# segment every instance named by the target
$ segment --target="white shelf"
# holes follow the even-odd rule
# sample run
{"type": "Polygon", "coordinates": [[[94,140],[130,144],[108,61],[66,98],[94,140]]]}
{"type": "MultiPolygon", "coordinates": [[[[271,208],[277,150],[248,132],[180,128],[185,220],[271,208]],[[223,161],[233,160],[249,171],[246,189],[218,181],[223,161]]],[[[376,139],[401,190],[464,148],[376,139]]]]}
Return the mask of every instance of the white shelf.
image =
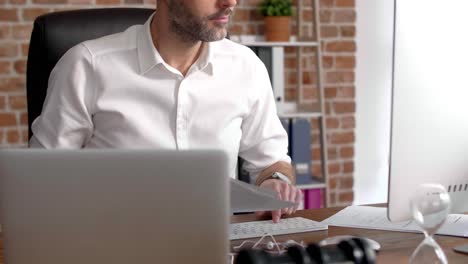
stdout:
{"type": "Polygon", "coordinates": [[[280,118],[316,118],[324,116],[318,108],[318,106],[309,105],[301,107],[298,107],[297,103],[289,102],[283,102],[281,103],[277,103],[277,113],[280,118]]]}
{"type": "Polygon", "coordinates": [[[298,41],[295,37],[291,37],[289,42],[272,42],[264,40],[263,36],[251,35],[234,35],[229,37],[232,41],[237,42],[241,44],[246,46],[259,47],[317,47],[319,42],[313,41],[298,41]]]}
{"type": "Polygon", "coordinates": [[[322,117],[322,113],[318,112],[291,112],[287,113],[278,113],[278,116],[281,118],[315,118],[322,117]]]}
{"type": "Polygon", "coordinates": [[[306,184],[300,184],[296,185],[297,188],[302,190],[309,189],[313,189],[326,188],[326,183],[322,182],[324,181],[315,180],[317,179],[312,179],[312,181],[310,183],[306,184]]]}

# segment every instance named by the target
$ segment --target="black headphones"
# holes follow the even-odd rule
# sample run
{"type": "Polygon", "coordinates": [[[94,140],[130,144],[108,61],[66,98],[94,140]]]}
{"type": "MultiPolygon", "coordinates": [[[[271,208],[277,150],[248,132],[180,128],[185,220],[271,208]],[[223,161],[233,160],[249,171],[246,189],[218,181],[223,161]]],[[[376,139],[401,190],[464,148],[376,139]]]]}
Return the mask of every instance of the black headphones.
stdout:
{"type": "Polygon", "coordinates": [[[374,264],[376,260],[376,256],[375,252],[365,240],[358,238],[352,238],[342,241],[336,245],[322,246],[322,247],[315,244],[309,244],[306,248],[298,246],[293,246],[288,248],[286,253],[282,255],[273,255],[261,250],[254,250],[252,249],[240,251],[235,260],[235,264],[316,264],[347,263],[351,262],[357,264],[374,264]]]}

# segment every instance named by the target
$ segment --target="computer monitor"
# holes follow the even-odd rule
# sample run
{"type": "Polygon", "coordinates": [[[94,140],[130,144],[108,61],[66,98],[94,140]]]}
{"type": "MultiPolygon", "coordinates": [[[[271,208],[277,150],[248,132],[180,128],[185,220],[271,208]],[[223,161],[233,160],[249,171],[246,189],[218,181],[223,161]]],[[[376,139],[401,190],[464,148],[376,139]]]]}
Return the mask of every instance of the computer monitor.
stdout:
{"type": "Polygon", "coordinates": [[[445,187],[451,198],[452,212],[468,212],[468,65],[468,37],[466,33],[468,1],[452,0],[437,1],[433,0],[395,0],[395,20],[394,37],[391,133],[388,204],[388,216],[391,221],[411,219],[410,198],[416,187],[425,183],[438,183],[445,187]]]}

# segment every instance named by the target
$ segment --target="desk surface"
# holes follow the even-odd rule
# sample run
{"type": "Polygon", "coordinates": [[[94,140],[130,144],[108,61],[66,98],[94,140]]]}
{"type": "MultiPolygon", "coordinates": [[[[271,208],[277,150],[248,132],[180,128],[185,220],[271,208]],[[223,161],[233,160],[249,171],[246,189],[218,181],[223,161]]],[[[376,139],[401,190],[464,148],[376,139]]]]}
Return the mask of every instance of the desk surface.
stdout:
{"type": "MultiPolygon", "coordinates": [[[[325,231],[319,231],[297,234],[278,236],[274,237],[279,241],[284,241],[290,239],[307,243],[312,243],[317,242],[329,236],[342,235],[353,235],[367,237],[375,240],[380,243],[382,248],[378,254],[377,263],[381,264],[392,263],[407,263],[410,255],[423,238],[423,234],[384,231],[365,229],[349,228],[329,226],[329,229],[325,231]]],[[[449,263],[468,263],[468,255],[456,253],[451,249],[456,245],[468,244],[468,239],[459,237],[441,236],[436,236],[436,240],[443,249],[448,259],[449,263]]],[[[337,208],[331,208],[299,211],[293,216],[299,216],[318,221],[322,221],[342,209],[342,207],[337,208]]],[[[248,215],[237,215],[232,217],[232,222],[241,222],[258,220],[252,213],[248,215]]],[[[0,232],[0,264],[4,264],[2,236],[0,232]]],[[[241,240],[233,241],[233,244],[238,244],[241,240]]]]}

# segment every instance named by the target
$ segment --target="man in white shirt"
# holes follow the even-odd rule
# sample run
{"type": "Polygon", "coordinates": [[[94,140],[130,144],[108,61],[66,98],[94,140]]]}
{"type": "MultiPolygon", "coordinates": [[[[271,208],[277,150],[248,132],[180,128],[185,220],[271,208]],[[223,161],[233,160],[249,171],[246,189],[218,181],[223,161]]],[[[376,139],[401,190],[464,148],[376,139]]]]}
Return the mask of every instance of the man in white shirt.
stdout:
{"type": "MultiPolygon", "coordinates": [[[[123,32],[79,44],[68,51],[57,64],[50,76],[47,95],[41,115],[32,124],[33,135],[29,147],[60,148],[137,148],[186,149],[221,148],[229,154],[233,178],[238,156],[246,160],[246,169],[255,176],[256,184],[275,190],[281,199],[299,203],[302,194],[294,185],[295,180],[287,150],[287,135],[277,116],[270,81],[264,65],[250,49],[225,39],[229,20],[236,4],[236,0],[158,0],[157,10],[144,25],[135,25],[123,32]]],[[[272,212],[273,221],[277,222],[282,214],[292,214],[296,207],[272,212]]]]}

